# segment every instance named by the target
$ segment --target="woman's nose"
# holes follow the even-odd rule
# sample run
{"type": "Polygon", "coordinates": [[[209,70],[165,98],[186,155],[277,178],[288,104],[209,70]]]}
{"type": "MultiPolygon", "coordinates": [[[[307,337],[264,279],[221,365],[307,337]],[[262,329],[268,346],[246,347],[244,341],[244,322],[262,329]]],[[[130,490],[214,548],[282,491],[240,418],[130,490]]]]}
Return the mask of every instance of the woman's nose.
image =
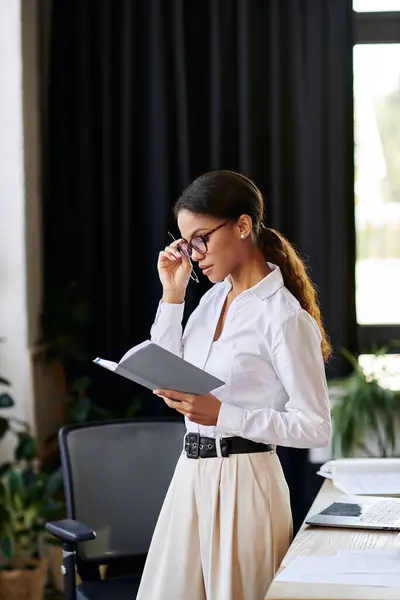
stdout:
{"type": "Polygon", "coordinates": [[[205,256],[205,253],[201,253],[194,249],[192,249],[192,253],[191,258],[193,261],[198,262],[205,256]]]}

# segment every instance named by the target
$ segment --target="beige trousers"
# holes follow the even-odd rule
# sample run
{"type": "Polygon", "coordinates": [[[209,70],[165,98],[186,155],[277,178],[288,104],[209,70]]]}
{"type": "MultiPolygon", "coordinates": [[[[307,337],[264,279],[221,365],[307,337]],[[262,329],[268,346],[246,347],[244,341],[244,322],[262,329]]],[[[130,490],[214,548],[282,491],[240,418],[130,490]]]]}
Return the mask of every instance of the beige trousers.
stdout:
{"type": "Polygon", "coordinates": [[[179,460],[156,526],[137,598],[141,600],[250,600],[262,600],[291,541],[292,527],[289,493],[279,459],[275,453],[233,454],[226,458],[191,459],[182,454],[179,460]]]}

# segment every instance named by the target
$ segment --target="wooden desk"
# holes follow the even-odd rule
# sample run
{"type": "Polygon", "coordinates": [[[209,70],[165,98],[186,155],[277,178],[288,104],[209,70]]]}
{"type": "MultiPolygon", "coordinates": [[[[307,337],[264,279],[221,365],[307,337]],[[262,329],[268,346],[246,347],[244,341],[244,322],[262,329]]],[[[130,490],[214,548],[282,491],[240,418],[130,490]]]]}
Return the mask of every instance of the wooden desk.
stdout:
{"type": "MultiPolygon", "coordinates": [[[[325,555],[334,554],[340,548],[352,549],[369,548],[387,548],[400,547],[400,536],[395,532],[379,532],[368,530],[321,528],[311,527],[303,524],[282,562],[279,573],[298,555],[325,555]]],[[[331,584],[310,584],[295,582],[279,582],[274,579],[264,600],[356,600],[400,600],[400,589],[378,587],[331,584]]],[[[340,500],[344,495],[331,484],[330,480],[325,480],[308,514],[313,514],[324,508],[334,501],[340,500]]]]}

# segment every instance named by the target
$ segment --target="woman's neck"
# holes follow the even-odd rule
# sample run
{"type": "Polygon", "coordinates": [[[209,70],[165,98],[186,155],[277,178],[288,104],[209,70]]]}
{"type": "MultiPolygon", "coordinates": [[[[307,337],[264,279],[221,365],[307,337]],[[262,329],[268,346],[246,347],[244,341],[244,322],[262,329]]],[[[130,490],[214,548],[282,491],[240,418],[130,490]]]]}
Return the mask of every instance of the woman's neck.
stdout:
{"type": "Polygon", "coordinates": [[[269,266],[262,252],[258,248],[254,248],[246,259],[231,273],[230,278],[233,296],[235,297],[244,291],[254,286],[267,276],[272,270],[269,266]]]}

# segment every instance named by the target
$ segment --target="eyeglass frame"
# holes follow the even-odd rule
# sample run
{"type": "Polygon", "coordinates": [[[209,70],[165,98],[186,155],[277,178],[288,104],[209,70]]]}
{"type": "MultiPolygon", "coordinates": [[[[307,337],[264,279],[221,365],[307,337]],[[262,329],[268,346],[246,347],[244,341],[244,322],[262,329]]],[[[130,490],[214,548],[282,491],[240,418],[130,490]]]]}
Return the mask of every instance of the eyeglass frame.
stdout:
{"type": "MultiPolygon", "coordinates": [[[[207,242],[212,233],[213,233],[225,226],[230,222],[226,221],[213,229],[202,235],[197,235],[193,237],[190,241],[183,239],[182,240],[191,250],[203,255],[207,254],[208,250],[207,242]],[[204,253],[201,251],[192,244],[193,239],[200,239],[203,243],[206,249],[204,253]]],[[[190,275],[191,279],[198,283],[200,282],[193,268],[192,261],[192,271],[190,275]]],[[[179,251],[183,252],[191,262],[191,251],[190,255],[181,248],[181,243],[179,243],[177,247],[179,251]]],[[[168,235],[169,235],[172,241],[177,241],[171,232],[168,231],[168,235]]]]}
{"type": "MultiPolygon", "coordinates": [[[[202,235],[197,235],[192,237],[190,241],[183,239],[182,240],[191,250],[203,255],[207,254],[208,250],[208,246],[207,243],[211,235],[218,230],[227,225],[230,221],[226,221],[202,235]],[[193,240],[197,239],[201,240],[205,247],[205,252],[201,251],[197,246],[193,244],[193,240]]],[[[186,256],[188,256],[190,259],[192,254],[186,256]]]]}

